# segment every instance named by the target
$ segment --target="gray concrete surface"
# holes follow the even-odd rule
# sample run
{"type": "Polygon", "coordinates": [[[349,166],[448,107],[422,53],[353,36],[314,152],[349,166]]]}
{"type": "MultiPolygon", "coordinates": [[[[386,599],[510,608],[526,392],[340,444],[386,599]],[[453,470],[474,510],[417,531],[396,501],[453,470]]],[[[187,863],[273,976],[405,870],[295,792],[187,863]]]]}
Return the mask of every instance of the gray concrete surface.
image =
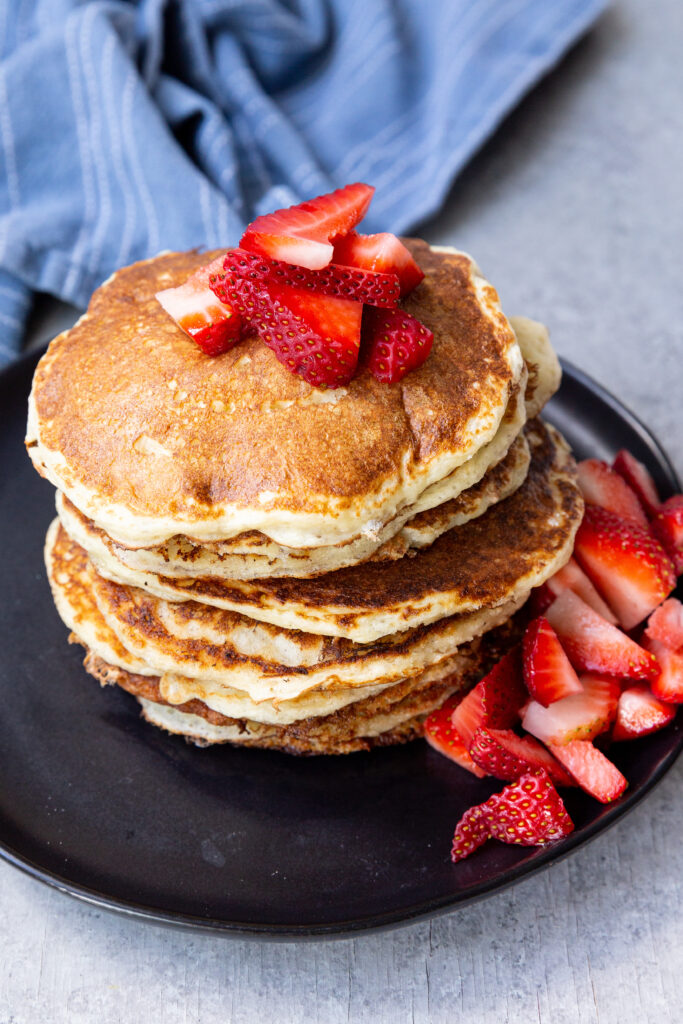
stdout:
{"type": "MultiPolygon", "coordinates": [[[[456,913],[389,933],[330,943],[270,945],[179,933],[115,917],[75,902],[0,863],[0,1024],[96,1022],[100,1024],[247,1022],[446,1022],[572,1024],[678,1024],[683,1018],[681,895],[683,872],[681,762],[654,793],[623,822],[566,861],[488,901],[456,913]]],[[[683,7],[679,0],[623,0],[511,117],[457,183],[444,213],[420,232],[431,241],[454,244],[471,251],[499,289],[505,308],[548,321],[557,348],[614,391],[656,430],[683,475],[683,408],[680,365],[683,349],[681,161],[683,157],[683,7]]],[[[33,338],[44,336],[66,312],[51,309],[33,321],[33,338]]]]}

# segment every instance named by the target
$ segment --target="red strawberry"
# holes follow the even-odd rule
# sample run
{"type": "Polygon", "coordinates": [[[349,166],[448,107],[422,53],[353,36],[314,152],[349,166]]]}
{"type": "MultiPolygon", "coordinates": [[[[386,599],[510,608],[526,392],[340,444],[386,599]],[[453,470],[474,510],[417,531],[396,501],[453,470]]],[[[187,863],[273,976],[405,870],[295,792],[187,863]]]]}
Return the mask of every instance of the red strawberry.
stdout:
{"type": "Polygon", "coordinates": [[[616,624],[617,620],[610,608],[602,599],[589,579],[574,559],[570,558],[564,567],[559,570],[547,581],[546,585],[550,593],[555,596],[559,596],[565,589],[570,589],[599,614],[609,622],[616,624]]]}
{"type": "Polygon", "coordinates": [[[612,468],[622,477],[634,492],[650,519],[657,513],[661,502],[654,481],[645,466],[626,450],[622,449],[617,454],[613,462],[612,468]]]}
{"type": "Polygon", "coordinates": [[[656,659],[617,628],[603,618],[571,591],[567,590],[559,596],[546,613],[546,617],[555,630],[572,663],[578,670],[601,673],[617,677],[640,679],[655,677],[658,671],[656,659]]]}
{"type": "Polygon", "coordinates": [[[467,748],[471,743],[475,733],[481,726],[506,729],[515,724],[518,719],[518,710],[527,697],[522,675],[520,648],[515,648],[504,656],[490,671],[466,696],[453,712],[452,720],[454,727],[467,748]]]}
{"type": "Polygon", "coordinates": [[[660,544],[651,534],[634,523],[596,506],[588,506],[575,540],[575,555],[586,572],[607,600],[624,629],[630,629],[647,617],[651,611],[669,595],[676,585],[676,576],[671,561],[660,544]]]}
{"type": "Polygon", "coordinates": [[[365,353],[365,360],[370,371],[377,380],[384,383],[394,383],[400,380],[410,371],[422,365],[430,353],[433,341],[433,333],[411,315],[400,309],[392,310],[381,310],[366,306],[363,318],[363,341],[365,353]]]}
{"type": "Polygon", "coordinates": [[[405,296],[416,287],[425,276],[417,264],[409,251],[395,234],[383,233],[372,235],[362,235],[352,231],[335,241],[333,260],[336,263],[397,275],[400,283],[401,296],[405,296]]]}
{"type": "Polygon", "coordinates": [[[611,761],[588,740],[575,740],[563,746],[550,745],[551,751],[573,776],[581,788],[601,802],[608,803],[620,796],[628,786],[627,780],[611,761]]]}
{"type": "Polygon", "coordinates": [[[656,657],[659,664],[659,672],[651,682],[651,688],[654,695],[661,700],[671,703],[683,703],[683,653],[673,652],[658,641],[646,637],[646,643],[648,648],[656,657]]]}
{"type": "Polygon", "coordinates": [[[463,699],[462,694],[456,694],[444,702],[442,706],[431,713],[424,722],[424,734],[427,741],[434,749],[454,761],[459,765],[478,777],[483,778],[487,774],[472,759],[462,740],[455,730],[452,724],[452,715],[455,708],[463,699]]]}
{"type": "Polygon", "coordinates": [[[545,618],[541,617],[530,623],[524,635],[522,644],[524,677],[527,688],[532,697],[546,708],[551,703],[573,694],[583,692],[583,688],[555,632],[545,618]]]}
{"type": "Polygon", "coordinates": [[[572,786],[573,781],[546,748],[530,736],[521,737],[511,730],[500,730],[482,727],[474,735],[469,752],[473,760],[487,774],[506,781],[513,781],[532,770],[545,769],[556,784],[572,786]]]}
{"type": "Polygon", "coordinates": [[[547,582],[533,589],[532,589],[525,609],[532,618],[536,618],[543,615],[554,601],[556,595],[550,590],[547,582]]]}
{"type": "Polygon", "coordinates": [[[311,270],[261,256],[239,249],[231,249],[226,252],[224,267],[227,273],[246,278],[256,283],[260,282],[265,290],[285,285],[381,307],[395,308],[400,298],[398,277],[394,274],[381,273],[331,264],[319,270],[311,270]]]}
{"type": "Polygon", "coordinates": [[[522,720],[527,709],[532,702],[534,698],[527,696],[526,700],[521,706],[518,712],[518,716],[520,721],[522,720]]]}
{"type": "Polygon", "coordinates": [[[248,226],[240,241],[241,248],[260,255],[314,270],[327,266],[333,259],[333,246],[329,241],[339,235],[345,235],[365,216],[375,190],[366,184],[356,183],[296,205],[259,217],[248,226]]]}
{"type": "MultiPolygon", "coordinates": [[[[228,351],[240,340],[242,325],[239,315],[233,313],[226,318],[205,326],[200,327],[198,318],[186,319],[180,325],[206,355],[211,356],[216,356],[228,351]]],[[[213,315],[209,312],[210,306],[207,310],[207,316],[213,315]]]]}
{"type": "Polygon", "coordinates": [[[653,532],[672,559],[677,575],[683,574],[683,495],[678,494],[670,498],[662,504],[652,521],[651,526],[653,532]]]}
{"type": "Polygon", "coordinates": [[[609,676],[584,675],[581,680],[583,693],[573,694],[546,707],[535,701],[529,703],[522,720],[523,728],[546,744],[565,744],[576,739],[589,740],[605,731],[614,719],[621,690],[619,683],[609,676]]]}
{"type": "Polygon", "coordinates": [[[207,355],[215,356],[232,348],[240,338],[241,318],[229,305],[219,301],[209,286],[210,278],[218,272],[222,272],[222,256],[198,270],[180,286],[160,291],[155,296],[164,309],[183,331],[190,336],[207,355]]]}
{"type": "Polygon", "coordinates": [[[661,643],[670,650],[677,651],[683,648],[683,606],[677,598],[669,598],[651,614],[645,631],[647,636],[661,643]]]}
{"type": "Polygon", "coordinates": [[[456,826],[451,855],[453,862],[457,862],[470,854],[490,838],[494,838],[506,843],[513,843],[527,846],[540,845],[563,838],[573,830],[574,826],[559,795],[545,770],[526,774],[484,803],[468,809],[456,826]]]}
{"type": "Polygon", "coordinates": [[[646,684],[637,684],[624,690],[619,699],[616,720],[612,736],[615,741],[633,739],[659,730],[671,722],[676,715],[676,708],[657,699],[646,684]]]}
{"type": "Polygon", "coordinates": [[[579,485],[586,503],[600,506],[619,515],[623,518],[631,519],[647,530],[648,521],[642,506],[633,490],[619,474],[605,463],[597,459],[587,459],[577,464],[579,485]]]}
{"type": "Polygon", "coordinates": [[[212,286],[219,298],[232,304],[244,321],[250,325],[287,368],[314,386],[335,388],[349,382],[354,373],[358,358],[362,305],[347,299],[335,298],[284,285],[264,290],[261,284],[227,272],[224,279],[212,281],[212,286]]]}

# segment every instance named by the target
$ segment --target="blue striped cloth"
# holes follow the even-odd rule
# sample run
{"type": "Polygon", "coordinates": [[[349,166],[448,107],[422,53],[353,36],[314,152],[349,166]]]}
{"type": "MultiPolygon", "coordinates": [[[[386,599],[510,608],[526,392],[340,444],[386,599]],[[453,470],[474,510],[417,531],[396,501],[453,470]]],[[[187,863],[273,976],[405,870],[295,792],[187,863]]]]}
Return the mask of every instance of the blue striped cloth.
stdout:
{"type": "Polygon", "coordinates": [[[119,266],[164,250],[235,245],[245,224],[257,215],[359,179],[377,186],[366,229],[404,231],[437,210],[458,170],[518,100],[598,15],[606,0],[114,0],[0,0],[0,363],[18,353],[34,289],[83,306],[94,288],[119,266]]]}

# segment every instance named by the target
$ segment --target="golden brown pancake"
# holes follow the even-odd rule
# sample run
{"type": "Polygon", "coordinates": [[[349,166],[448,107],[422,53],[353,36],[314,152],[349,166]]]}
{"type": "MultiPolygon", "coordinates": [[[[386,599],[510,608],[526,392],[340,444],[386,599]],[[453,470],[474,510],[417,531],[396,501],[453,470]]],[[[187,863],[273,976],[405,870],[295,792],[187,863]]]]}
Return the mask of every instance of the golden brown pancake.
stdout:
{"type": "Polygon", "coordinates": [[[365,370],[345,388],[332,391],[317,390],[289,372],[260,340],[251,337],[216,359],[205,356],[163,311],[153,294],[176,285],[217,253],[170,253],[120,270],[94,294],[87,312],[72,329],[54,339],[35,372],[26,445],[37,467],[87,515],[121,543],[148,547],[180,534],[203,540],[222,540],[253,528],[290,547],[341,543],[380,526],[471,457],[494,436],[511,395],[526,370],[514,332],[500,310],[496,294],[466,255],[435,253],[422,241],[410,245],[427,277],[403,303],[436,335],[432,352],[424,364],[395,385],[380,384],[365,370]]]}
{"type": "Polygon", "coordinates": [[[377,548],[367,539],[363,558],[357,543],[351,543],[333,548],[279,551],[272,556],[258,554],[259,547],[275,547],[263,534],[251,535],[253,547],[251,554],[235,554],[230,545],[238,542],[244,550],[250,541],[244,534],[234,540],[210,545],[200,545],[182,537],[174,538],[162,545],[151,549],[131,549],[118,544],[79,512],[66,496],[57,491],[57,511],[65,528],[87,544],[89,537],[96,537],[99,544],[105,546],[114,558],[134,571],[151,572],[183,579],[207,576],[229,579],[254,579],[287,576],[302,578],[322,575],[319,559],[310,558],[310,552],[326,552],[324,563],[329,571],[370,560],[400,559],[413,548],[426,547],[444,532],[484,513],[491,505],[512,493],[524,482],[531,457],[525,437],[522,433],[512,445],[507,455],[476,484],[449,501],[411,517],[399,531],[377,548]]]}
{"type": "MultiPolygon", "coordinates": [[[[524,430],[514,441],[504,459],[492,467],[480,482],[449,501],[419,513],[406,523],[397,538],[404,543],[404,553],[414,549],[427,547],[443,534],[450,530],[482,515],[493,505],[509,496],[522,486],[527,475],[531,459],[531,454],[524,430]]],[[[383,560],[389,557],[397,557],[389,551],[392,542],[388,542],[373,556],[373,560],[383,560]]]]}
{"type": "Polygon", "coordinates": [[[544,581],[569,558],[584,506],[576,481],[575,464],[565,442],[555,430],[536,419],[526,432],[533,456],[525,482],[513,495],[491,507],[484,515],[451,530],[408,560],[370,562],[315,578],[230,581],[207,577],[186,581],[155,574],[134,572],[109,556],[106,546],[96,549],[94,536],[85,544],[99,573],[118,582],[140,587],[171,601],[191,600],[239,612],[249,617],[286,628],[348,638],[362,644],[448,616],[499,606],[544,581]]]}
{"type": "Polygon", "coordinates": [[[262,747],[297,754],[336,754],[367,750],[376,745],[391,745],[417,738],[422,732],[421,725],[425,716],[459,688],[475,681],[477,659],[470,677],[451,676],[422,690],[412,688],[411,681],[393,688],[401,694],[384,700],[370,699],[366,707],[358,709],[360,702],[328,716],[307,720],[284,727],[228,718],[212,711],[196,700],[176,708],[159,699],[158,688],[149,677],[133,675],[87,654],[84,663],[86,670],[103,684],[116,684],[140,699],[144,717],[169,731],[178,732],[202,746],[215,742],[229,742],[235,745],[262,747]],[[371,731],[379,725],[388,727],[373,735],[371,731]]]}
{"type": "Polygon", "coordinates": [[[513,619],[503,627],[461,648],[458,671],[422,684],[416,679],[405,680],[375,695],[346,706],[331,714],[303,720],[284,726],[269,725],[244,719],[229,718],[214,711],[196,699],[181,705],[171,705],[162,697],[159,678],[133,674],[112,665],[88,651],[84,662],[85,668],[103,684],[116,684],[141,700],[144,717],[170,731],[178,732],[203,745],[213,742],[229,742],[236,745],[264,747],[297,754],[331,754],[346,753],[405,742],[421,735],[424,718],[454,692],[473,686],[521,635],[521,624],[513,619]]]}
{"type": "Polygon", "coordinates": [[[48,577],[59,614],[78,640],[104,661],[135,674],[164,676],[164,692],[175,705],[187,699],[183,693],[202,694],[214,710],[236,717],[225,708],[240,703],[240,695],[261,706],[262,713],[248,716],[260,721],[299,717],[303,705],[307,715],[340,706],[407,677],[415,678],[438,667],[437,676],[444,675],[454,652],[481,634],[504,623],[522,601],[468,615],[445,618],[436,623],[361,646],[341,638],[328,638],[254,622],[239,614],[192,602],[168,603],[141,590],[107,581],[95,572],[83,549],[70,539],[56,519],[47,533],[45,554],[48,577]]]}
{"type": "Polygon", "coordinates": [[[531,419],[539,415],[548,400],[559,388],[561,380],[561,369],[559,361],[551,346],[548,329],[542,323],[523,316],[511,316],[510,321],[521,349],[528,371],[528,377],[525,396],[528,418],[531,419]]]}

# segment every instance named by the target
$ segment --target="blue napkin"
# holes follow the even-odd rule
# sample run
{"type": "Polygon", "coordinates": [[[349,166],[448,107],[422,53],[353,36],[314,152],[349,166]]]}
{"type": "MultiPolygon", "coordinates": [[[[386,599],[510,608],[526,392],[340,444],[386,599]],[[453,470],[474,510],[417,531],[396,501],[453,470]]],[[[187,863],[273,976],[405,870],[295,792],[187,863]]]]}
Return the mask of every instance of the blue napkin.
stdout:
{"type": "Polygon", "coordinates": [[[42,290],[84,307],[93,289],[120,266],[166,249],[236,245],[245,224],[255,216],[360,179],[378,188],[363,230],[404,232],[437,210],[458,170],[512,107],[598,15],[606,0],[138,0],[0,0],[0,364],[18,353],[33,290],[42,290]]]}

